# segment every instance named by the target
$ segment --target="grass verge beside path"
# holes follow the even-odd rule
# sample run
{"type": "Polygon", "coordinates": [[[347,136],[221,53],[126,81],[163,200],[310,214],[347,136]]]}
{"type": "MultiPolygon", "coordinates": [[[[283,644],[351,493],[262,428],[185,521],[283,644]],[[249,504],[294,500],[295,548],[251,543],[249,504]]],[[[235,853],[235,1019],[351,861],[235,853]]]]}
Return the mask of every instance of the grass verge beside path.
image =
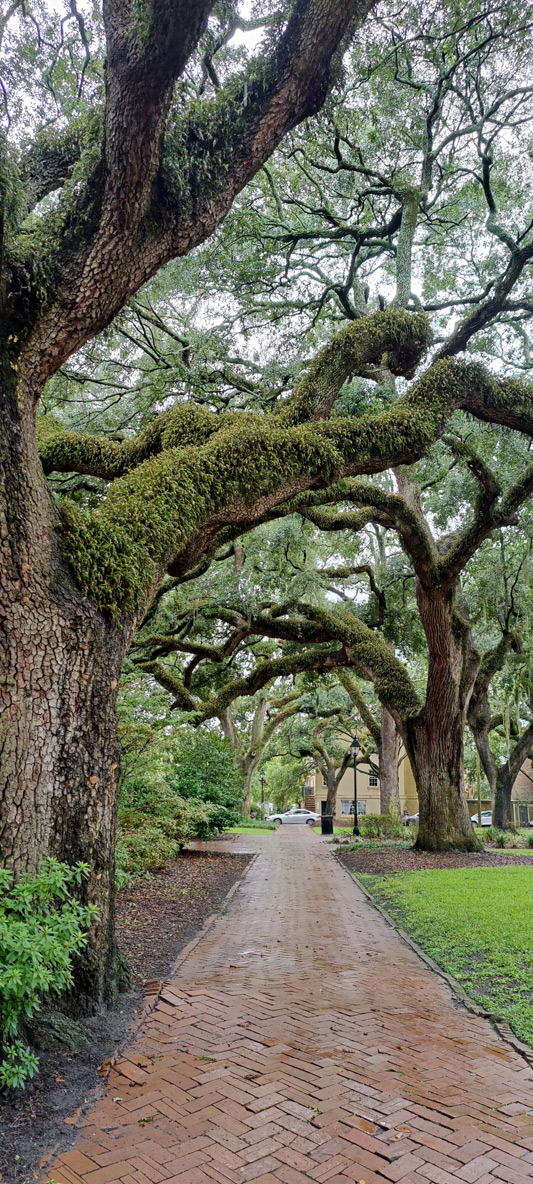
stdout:
{"type": "Polygon", "coordinates": [[[533,867],[523,866],[483,867],[411,872],[385,877],[362,874],[356,876],[390,914],[436,963],[453,976],[476,1003],[507,1021],[519,1039],[533,1046],[533,911],[531,907],[533,888],[533,867]]]}
{"type": "Polygon", "coordinates": [[[272,823],[271,825],[261,826],[253,826],[239,825],[229,828],[226,833],[233,834],[243,834],[266,833],[276,830],[276,826],[272,823]]]}

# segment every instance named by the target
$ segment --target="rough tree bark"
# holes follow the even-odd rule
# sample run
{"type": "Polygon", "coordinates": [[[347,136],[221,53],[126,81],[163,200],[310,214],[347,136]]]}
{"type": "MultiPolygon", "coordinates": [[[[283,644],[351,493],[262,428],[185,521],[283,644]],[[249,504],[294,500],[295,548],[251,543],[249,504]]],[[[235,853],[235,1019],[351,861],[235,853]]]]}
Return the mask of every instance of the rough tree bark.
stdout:
{"type": "Polygon", "coordinates": [[[380,810],[381,814],[389,814],[399,817],[400,813],[398,753],[398,732],[394,718],[382,704],[381,712],[380,743],[378,753],[379,760],[380,810]]]}
{"type": "Polygon", "coordinates": [[[459,849],[469,851],[478,849],[479,844],[471,825],[464,784],[463,741],[467,710],[476,670],[468,677],[465,667],[465,644],[468,630],[461,623],[454,606],[454,590],[433,589],[429,591],[417,580],[416,593],[420,616],[428,647],[428,673],[425,705],[420,717],[406,720],[404,727],[404,742],[414,773],[419,799],[419,825],[417,846],[425,850],[459,849]]]}
{"type": "Polygon", "coordinates": [[[45,853],[72,864],[82,860],[89,864],[89,878],[82,891],[98,908],[99,918],[93,927],[88,955],[80,964],[77,980],[80,1006],[85,1006],[90,998],[107,998],[112,991],[113,978],[114,833],[118,754],[115,718],[116,689],[127,639],[127,630],[117,630],[81,596],[60,553],[56,513],[45,484],[35,447],[32,419],[21,415],[16,382],[4,374],[1,403],[3,431],[0,437],[0,664],[2,668],[0,754],[0,847],[4,863],[18,872],[36,870],[45,853]]]}

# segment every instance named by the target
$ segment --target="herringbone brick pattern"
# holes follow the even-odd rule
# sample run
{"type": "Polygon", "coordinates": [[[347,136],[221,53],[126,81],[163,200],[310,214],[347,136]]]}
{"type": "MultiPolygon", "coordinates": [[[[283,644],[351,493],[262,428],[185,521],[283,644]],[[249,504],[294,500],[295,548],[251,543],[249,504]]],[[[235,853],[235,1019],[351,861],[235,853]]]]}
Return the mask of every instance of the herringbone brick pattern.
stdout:
{"type": "Polygon", "coordinates": [[[165,987],[136,1040],[110,1074],[107,1092],[80,1123],[76,1148],[61,1155],[46,1176],[62,1184],[320,1184],[458,1184],[533,1183],[533,1075],[527,1063],[498,1037],[488,1022],[461,1009],[444,983],[421,963],[374,910],[334,860],[328,847],[304,827],[240,839],[240,847],[260,852],[225,914],[206,934],[165,987]],[[320,888],[319,910],[308,904],[320,888]]]}

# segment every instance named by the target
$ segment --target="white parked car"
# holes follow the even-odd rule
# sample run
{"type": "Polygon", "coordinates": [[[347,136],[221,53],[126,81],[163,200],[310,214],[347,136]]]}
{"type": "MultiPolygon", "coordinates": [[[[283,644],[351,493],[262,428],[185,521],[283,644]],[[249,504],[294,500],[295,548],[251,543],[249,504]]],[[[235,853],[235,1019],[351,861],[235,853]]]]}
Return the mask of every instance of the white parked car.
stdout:
{"type": "MultiPolygon", "coordinates": [[[[492,826],[492,811],[488,810],[481,812],[481,827],[488,827],[492,826]]],[[[479,824],[478,817],[477,813],[472,816],[471,821],[473,826],[478,826],[479,824]]]]}
{"type": "Polygon", "coordinates": [[[282,825],[307,824],[311,825],[320,820],[320,814],[304,808],[296,808],[292,807],[289,811],[281,813],[274,814],[269,817],[269,821],[282,825]]]}

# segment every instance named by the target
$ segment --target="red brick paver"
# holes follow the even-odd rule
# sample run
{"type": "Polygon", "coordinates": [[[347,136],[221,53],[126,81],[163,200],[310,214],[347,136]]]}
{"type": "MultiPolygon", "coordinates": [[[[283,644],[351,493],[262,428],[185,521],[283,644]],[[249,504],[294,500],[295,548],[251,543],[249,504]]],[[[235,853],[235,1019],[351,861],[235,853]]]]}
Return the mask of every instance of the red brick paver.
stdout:
{"type": "Polygon", "coordinates": [[[47,1176],[61,1184],[291,1184],[459,1184],[533,1183],[533,1074],[525,1061],[499,1038],[488,1022],[461,1009],[444,982],[431,972],[376,913],[315,834],[296,826],[265,836],[243,836],[238,847],[260,852],[228,909],[180,965],[132,1045],[111,1072],[107,1092],[79,1122],[75,1148],[56,1159],[47,1176]]]}

